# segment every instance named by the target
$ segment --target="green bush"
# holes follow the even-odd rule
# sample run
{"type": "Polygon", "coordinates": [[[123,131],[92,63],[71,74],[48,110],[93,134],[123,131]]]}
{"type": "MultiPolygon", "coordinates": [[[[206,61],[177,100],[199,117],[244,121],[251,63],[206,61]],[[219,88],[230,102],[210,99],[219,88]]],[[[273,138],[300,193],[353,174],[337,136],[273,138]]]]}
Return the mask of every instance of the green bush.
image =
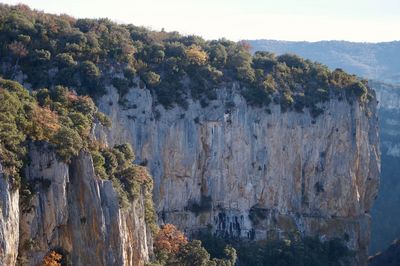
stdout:
{"type": "Polygon", "coordinates": [[[78,133],[78,132],[70,128],[66,127],[62,127],[54,136],[52,140],[52,141],[56,146],[56,150],[57,154],[63,161],[68,162],[71,158],[72,157],[78,155],[79,151],[82,149],[84,144],[82,139],[78,133]]]}
{"type": "Polygon", "coordinates": [[[157,86],[160,82],[160,75],[152,71],[148,71],[144,76],[144,81],[149,88],[157,86]]]}

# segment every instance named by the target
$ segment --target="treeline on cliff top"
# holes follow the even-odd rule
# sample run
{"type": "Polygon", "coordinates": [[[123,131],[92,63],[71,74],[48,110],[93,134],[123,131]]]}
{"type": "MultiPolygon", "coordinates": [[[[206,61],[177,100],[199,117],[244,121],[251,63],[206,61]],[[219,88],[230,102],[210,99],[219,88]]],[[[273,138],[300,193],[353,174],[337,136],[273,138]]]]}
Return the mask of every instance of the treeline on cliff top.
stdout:
{"type": "Polygon", "coordinates": [[[266,52],[257,52],[252,56],[248,43],[242,42],[234,42],[224,39],[207,41],[197,36],[184,36],[176,32],[155,31],[132,25],[117,24],[107,19],[78,19],[65,15],[58,16],[32,10],[24,5],[10,6],[2,4],[0,8],[0,72],[5,78],[18,79],[21,72],[26,75],[26,80],[34,89],[61,85],[73,88],[81,95],[100,96],[105,93],[105,85],[112,84],[118,89],[121,96],[125,94],[130,86],[136,85],[150,89],[159,103],[168,108],[178,105],[187,108],[189,98],[199,100],[203,107],[216,97],[216,89],[234,82],[239,82],[242,94],[252,106],[267,107],[271,101],[281,105],[283,110],[295,109],[300,112],[307,107],[314,117],[323,111],[317,104],[333,97],[350,99],[356,97],[365,101],[368,96],[367,82],[359,79],[340,70],[330,71],[326,66],[289,54],[279,56],[266,52]]]}

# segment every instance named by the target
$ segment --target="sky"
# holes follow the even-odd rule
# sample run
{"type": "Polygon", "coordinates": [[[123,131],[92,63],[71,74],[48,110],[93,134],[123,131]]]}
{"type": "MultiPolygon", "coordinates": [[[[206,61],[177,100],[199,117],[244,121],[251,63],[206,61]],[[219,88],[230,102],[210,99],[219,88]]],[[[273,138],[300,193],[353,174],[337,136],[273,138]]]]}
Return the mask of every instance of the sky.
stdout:
{"type": "Polygon", "coordinates": [[[364,42],[376,42],[400,40],[400,0],[139,0],[17,0],[0,0],[1,3],[13,4],[24,3],[35,9],[56,14],[64,13],[79,18],[102,18],[106,17],[121,23],[131,23],[135,25],[148,27],[155,30],[178,31],[183,34],[192,34],[199,35],[207,39],[218,39],[224,37],[235,41],[246,39],[272,39],[296,41],[341,40],[364,42]]]}

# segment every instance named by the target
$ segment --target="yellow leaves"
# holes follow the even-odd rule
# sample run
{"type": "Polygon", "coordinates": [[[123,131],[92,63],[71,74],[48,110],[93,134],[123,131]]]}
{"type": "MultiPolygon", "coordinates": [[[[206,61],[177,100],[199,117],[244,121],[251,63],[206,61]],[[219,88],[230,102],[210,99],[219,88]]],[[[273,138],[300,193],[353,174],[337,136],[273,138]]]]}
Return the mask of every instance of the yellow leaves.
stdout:
{"type": "Polygon", "coordinates": [[[207,62],[208,58],[208,54],[204,51],[199,46],[195,45],[191,45],[186,51],[185,50],[186,56],[190,64],[199,65],[203,65],[207,62]]]}

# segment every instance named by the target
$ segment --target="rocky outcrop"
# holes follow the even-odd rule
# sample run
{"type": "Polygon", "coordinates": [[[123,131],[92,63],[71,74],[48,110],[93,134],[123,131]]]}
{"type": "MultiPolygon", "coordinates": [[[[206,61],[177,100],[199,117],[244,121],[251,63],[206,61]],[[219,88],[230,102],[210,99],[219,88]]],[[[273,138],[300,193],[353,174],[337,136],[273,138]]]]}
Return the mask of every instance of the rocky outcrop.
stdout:
{"type": "Polygon", "coordinates": [[[375,98],[364,104],[333,99],[323,105],[324,113],[315,119],[307,113],[281,112],[279,105],[271,105],[269,110],[249,106],[238,91],[236,86],[218,89],[216,100],[210,101],[207,107],[202,108],[198,102],[191,102],[186,110],[176,107],[168,111],[156,104],[148,89],[132,88],[122,101],[112,87],[99,103],[99,109],[111,117],[113,125],[110,131],[97,130],[97,135],[110,144],[130,142],[136,151],[137,161],[148,166],[155,181],[154,198],[160,221],[176,224],[181,229],[189,233],[211,227],[214,233],[225,236],[258,239],[270,238],[298,231],[305,235],[319,235],[323,238],[344,237],[349,247],[358,251],[359,266],[366,262],[370,233],[370,220],[369,211],[377,192],[379,182],[380,158],[375,98]]]}
{"type": "Polygon", "coordinates": [[[118,196],[110,180],[101,180],[95,177],[91,156],[85,152],[81,152],[77,157],[72,159],[70,165],[58,161],[54,153],[44,146],[39,146],[32,145],[30,151],[31,162],[26,171],[26,176],[29,182],[34,186],[35,194],[29,205],[22,208],[20,227],[20,239],[19,258],[23,265],[37,265],[50,250],[54,250],[62,254],[65,260],[73,265],[143,265],[148,260],[151,246],[151,236],[144,220],[144,207],[143,198],[136,199],[127,209],[120,209],[118,196]]]}
{"type": "Polygon", "coordinates": [[[19,201],[19,191],[11,189],[10,185],[8,181],[3,175],[3,169],[0,163],[0,265],[15,265],[18,253],[17,253],[19,241],[19,233],[17,229],[19,225],[19,209],[18,205],[19,201]]]}

